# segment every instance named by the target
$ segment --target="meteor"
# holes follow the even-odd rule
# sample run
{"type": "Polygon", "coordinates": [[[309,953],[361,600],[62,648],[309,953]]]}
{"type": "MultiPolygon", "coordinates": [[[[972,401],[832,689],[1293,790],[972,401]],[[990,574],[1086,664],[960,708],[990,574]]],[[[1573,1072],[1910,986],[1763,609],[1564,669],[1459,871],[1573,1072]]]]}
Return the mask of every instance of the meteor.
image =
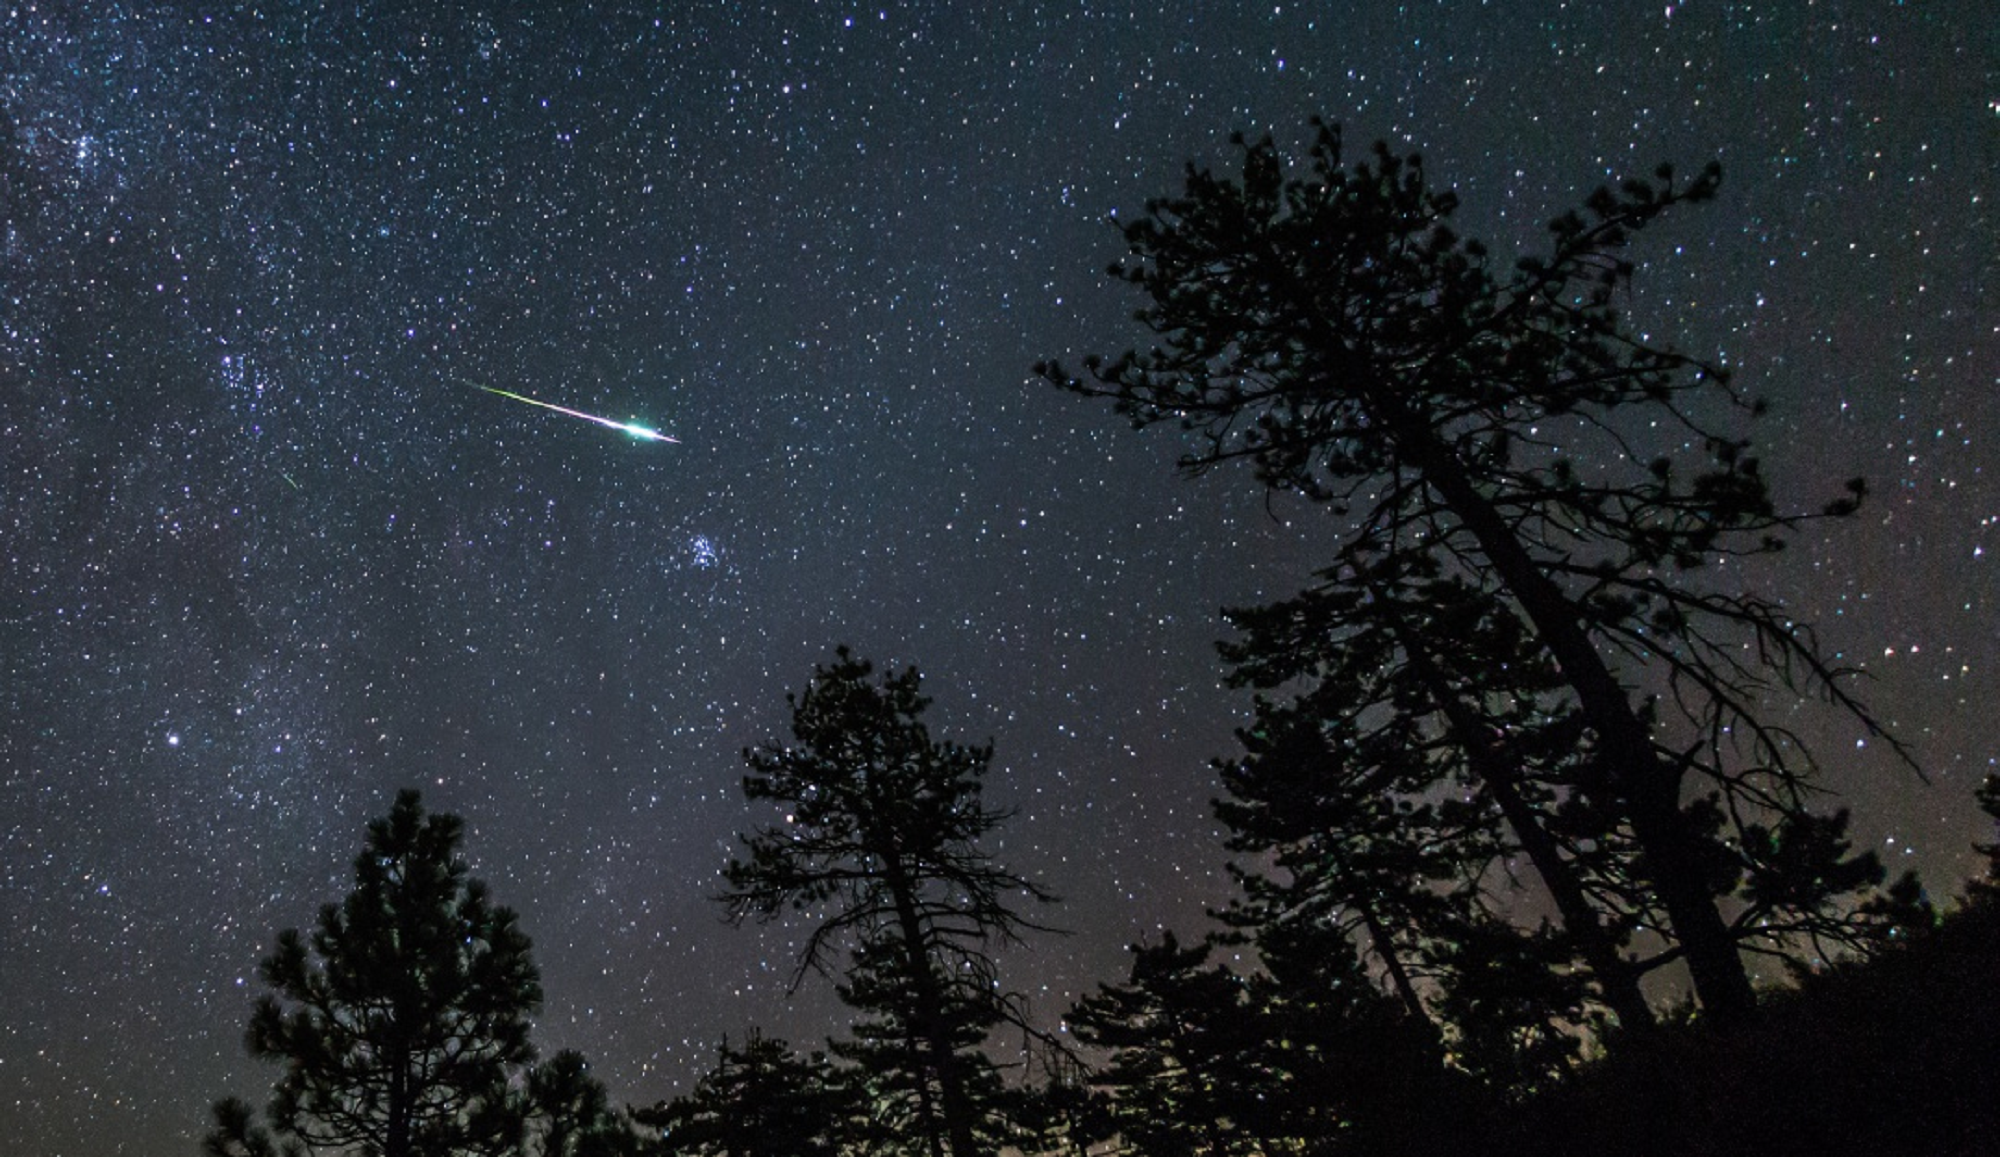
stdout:
{"type": "Polygon", "coordinates": [[[520,402],[554,411],[558,413],[588,421],[626,434],[638,440],[679,444],[679,439],[666,435],[648,427],[634,423],[622,423],[610,419],[539,400],[509,391],[472,383],[483,391],[520,402]]]}

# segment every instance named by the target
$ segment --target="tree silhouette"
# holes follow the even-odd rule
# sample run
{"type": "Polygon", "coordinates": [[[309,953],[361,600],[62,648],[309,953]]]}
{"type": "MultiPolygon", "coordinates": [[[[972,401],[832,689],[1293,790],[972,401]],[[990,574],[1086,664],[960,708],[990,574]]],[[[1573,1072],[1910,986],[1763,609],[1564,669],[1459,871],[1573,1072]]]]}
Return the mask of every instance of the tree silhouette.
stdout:
{"type": "Polygon", "coordinates": [[[604,1086],[591,1075],[583,1055],[566,1049],[529,1070],[525,1084],[526,1152],[542,1157],[637,1157],[638,1139],[627,1122],[611,1104],[604,1086]]]}
{"type": "MultiPolygon", "coordinates": [[[[1460,1151],[1471,1111],[1478,1102],[1477,1090],[1449,1068],[1433,1024],[1398,1000],[1383,996],[1344,932],[1330,923],[1296,920],[1260,927],[1252,938],[1263,970],[1251,977],[1253,1005],[1265,1026],[1264,1066],[1276,1088],[1263,1099],[1265,1137],[1299,1139],[1302,1152],[1411,1153],[1460,1151]]],[[[1285,1147],[1271,1142],[1265,1152],[1285,1147]]]]}
{"type": "MultiPolygon", "coordinates": [[[[1630,1002],[1615,954],[1634,909],[1653,911],[1707,1010],[1721,1021],[1747,1018],[1756,1004],[1741,946],[1779,947],[1798,924],[1732,926],[1722,906],[1756,865],[1755,817],[1803,817],[1814,755],[1769,699],[1819,693],[1872,730],[1875,725],[1806,628],[1771,601],[1702,581],[1706,563],[1773,552],[1802,517],[1776,511],[1749,444],[1709,424],[1732,406],[1753,412],[1720,370],[1635,333],[1616,304],[1634,269],[1620,254],[1632,236],[1665,214],[1714,195],[1716,168],[1682,182],[1669,170],[1598,193],[1551,225],[1551,250],[1496,273],[1483,247],[1452,232],[1453,194],[1429,188],[1421,161],[1378,146],[1370,160],[1346,168],[1337,129],[1320,124],[1304,174],[1288,178],[1273,142],[1244,143],[1240,181],[1189,168],[1183,196],[1151,202],[1145,215],[1120,227],[1134,259],[1112,271],[1149,298],[1139,316],[1159,344],[1107,361],[1088,358],[1082,378],[1046,362],[1037,371],[1063,390],[1108,399],[1137,426],[1174,421],[1197,438],[1182,467],[1195,472],[1243,459],[1264,486],[1326,505],[1345,521],[1322,587],[1273,612],[1297,619],[1295,635],[1321,635],[1320,651],[1235,654],[1262,685],[1313,675],[1316,658],[1351,635],[1402,659],[1413,688],[1428,682],[1419,730],[1458,747],[1457,760],[1488,794],[1517,773],[1486,743],[1524,697],[1534,727],[1572,728],[1587,758],[1566,760],[1536,792],[1591,819],[1598,835],[1629,842],[1618,903],[1592,920],[1572,906],[1571,940],[1597,965],[1604,996],[1630,1002]],[[1420,668],[1451,650],[1420,585],[1461,583],[1481,614],[1514,622],[1523,658],[1558,679],[1556,688],[1441,682],[1420,668]],[[1395,622],[1358,623],[1326,594],[1375,586],[1412,613],[1395,622]],[[1633,434],[1655,424],[1705,459],[1690,468],[1673,452],[1650,457],[1633,434]],[[1419,631],[1428,643],[1393,639],[1396,630],[1419,631]]],[[[1824,514],[1851,513],[1862,491],[1859,482],[1824,514]]]]}
{"type": "Polygon", "coordinates": [[[284,1067],[260,1126],[250,1105],[233,1097],[217,1104],[205,1149],[214,1157],[260,1157],[339,1153],[383,1157],[449,1157],[522,1153],[531,1136],[539,1136],[549,1157],[597,1157],[612,1132],[601,1090],[569,1053],[530,1077],[530,1019],[542,1001],[538,974],[513,911],[493,905],[458,853],[463,823],[453,814],[425,815],[417,791],[400,792],[388,817],[370,823],[365,850],[354,860],[355,886],[340,905],[326,904],[310,937],[287,928],[259,971],[274,992],[259,999],[246,1037],[251,1054],[284,1067]],[[516,1092],[516,1082],[535,1090],[532,1099],[516,1092]]]}
{"type": "Polygon", "coordinates": [[[1988,862],[1986,880],[1991,883],[2000,883],[2000,774],[1988,774],[1975,791],[1975,800],[1981,811],[1993,821],[1995,838],[1992,842],[1975,844],[1974,849],[1987,857],[1988,862]]]}
{"type": "MultiPolygon", "coordinates": [[[[1258,700],[1256,725],[1240,733],[1244,756],[1218,764],[1228,797],[1216,806],[1231,831],[1230,849],[1270,856],[1292,876],[1286,892],[1320,891],[1320,902],[1359,910],[1359,897],[1403,896],[1393,921],[1370,917],[1369,937],[1379,955],[1385,936],[1414,941],[1418,953],[1458,938],[1453,926],[1518,905],[1518,895],[1488,902],[1488,879],[1516,880],[1510,865],[1522,861],[1562,919],[1564,937],[1543,944],[1586,969],[1602,1001],[1629,1031],[1649,1028],[1652,1016],[1638,985],[1646,966],[1621,952],[1638,918],[1617,883],[1632,858],[1615,826],[1584,806],[1572,787],[1591,756],[1582,722],[1560,696],[1561,679],[1502,605],[1460,582],[1406,574],[1393,584],[1380,570],[1362,582],[1331,586],[1273,606],[1226,613],[1244,638],[1223,645],[1236,682],[1270,687],[1309,677],[1312,686],[1288,703],[1258,700]]],[[[1396,961],[1386,962],[1407,1003],[1416,998],[1396,961]]]]}
{"type": "Polygon", "coordinates": [[[684,1157],[832,1157],[840,1151],[840,1140],[849,1132],[850,1074],[839,1073],[821,1052],[801,1057],[784,1041],[753,1031],[741,1048],[722,1042],[715,1067],[701,1077],[690,1094],[633,1114],[636,1123],[661,1131],[656,1152],[684,1157]]]}
{"type": "Polygon", "coordinates": [[[916,966],[898,928],[874,932],[858,944],[836,989],[842,1002],[862,1016],[850,1025],[848,1038],[831,1041],[832,1052],[850,1065],[852,1092],[869,1107],[861,1138],[897,1152],[899,1139],[925,1135],[924,1113],[956,1103],[969,1125],[968,1138],[952,1142],[955,1151],[994,1152],[1009,1138],[1011,1109],[998,1069],[980,1049],[994,1029],[1014,1017],[978,969],[954,978],[940,959],[926,962],[932,974],[924,983],[914,983],[910,970],[916,966]],[[949,1056],[954,1086],[948,1097],[932,1074],[935,1055],[949,1056]],[[924,1013],[912,993],[935,992],[939,1004],[934,1013],[924,1013]]]}
{"type": "Polygon", "coordinates": [[[1231,614],[1249,638],[1224,648],[1254,677],[1277,657],[1317,680],[1289,702],[1258,700],[1255,725],[1238,733],[1244,755],[1217,764],[1227,796],[1215,804],[1233,851],[1252,853],[1256,871],[1238,871],[1247,895],[1224,915],[1249,929],[1308,921],[1345,929],[1378,963],[1404,1005],[1451,1035],[1454,1062],[1502,1087],[1530,1087],[1538,1075],[1567,1068],[1576,1048],[1576,1028],[1607,1007],[1625,1031],[1645,1031],[1653,1021],[1637,980],[1657,960],[1629,960],[1621,950],[1637,918],[1622,901],[1621,872],[1631,864],[1629,850],[1571,795],[1565,783],[1588,753],[1573,715],[1548,697],[1555,684],[1518,645],[1518,634],[1479,614],[1461,584],[1425,583],[1420,600],[1380,584],[1312,592],[1305,614],[1285,605],[1231,614]],[[1552,905],[1562,917],[1561,928],[1514,925],[1552,905]],[[1316,629],[1337,612],[1350,629],[1333,634],[1316,629]]]}
{"type": "Polygon", "coordinates": [[[1463,883],[1470,873],[1465,858],[1485,859],[1505,849],[1481,848],[1477,840],[1455,839],[1475,817],[1455,799],[1427,800],[1413,794],[1404,776],[1411,766],[1425,772],[1421,747],[1396,748],[1406,758],[1370,765],[1340,758],[1361,740],[1340,725],[1326,732],[1299,716],[1266,709],[1258,727],[1240,733],[1247,757],[1218,767],[1231,798],[1215,802],[1218,815],[1232,830],[1227,847],[1257,855],[1260,871],[1234,870],[1246,896],[1220,915],[1232,926],[1270,932],[1294,925],[1337,929],[1376,961],[1404,1008],[1415,1017],[1429,1017],[1418,984],[1421,963],[1431,955],[1431,942],[1464,920],[1463,909],[1478,899],[1463,883]]]}
{"type": "Polygon", "coordinates": [[[1096,1123],[1092,1141],[1120,1140],[1137,1152],[1172,1157],[1201,1157],[1282,1152],[1406,1152],[1435,1123],[1453,1121],[1462,1090],[1451,1088],[1431,1027],[1376,989],[1342,930],[1304,920],[1271,931],[1256,942],[1262,969],[1240,971],[1210,961],[1215,941],[1183,947],[1170,931],[1157,945],[1135,945],[1128,983],[1103,986],[1072,1009],[1066,1021],[1079,1040],[1109,1055],[1089,1081],[1100,1097],[1099,1112],[1078,1116],[1096,1123]]]}
{"type": "Polygon", "coordinates": [[[746,752],[745,795],[783,806],[784,821],[741,838],[746,854],[725,867],[725,901],[731,921],[774,919],[793,909],[820,915],[801,952],[794,985],[809,971],[827,971],[836,946],[853,949],[853,965],[839,991],[849,1005],[872,1015],[852,1049],[892,1083],[883,1091],[905,1099],[909,1133],[933,1156],[966,1157],[992,1148],[983,1138],[982,1091],[992,1085],[992,1062],[976,1049],[991,1025],[1020,1017],[1000,996],[988,946],[1037,926],[1009,906],[1014,897],[1048,903],[1052,894],[999,865],[977,845],[1010,814],[983,804],[980,792],[993,749],[932,740],[921,717],[929,701],[919,693],[920,675],[914,667],[873,679],[873,667],[841,648],[801,695],[790,696],[794,745],[770,744],[746,752]]]}
{"type": "Polygon", "coordinates": [[[1251,993],[1244,976],[1208,961],[1212,948],[1206,942],[1184,948],[1170,931],[1158,945],[1133,945],[1131,974],[1126,985],[1105,986],[1073,1007],[1065,1020],[1080,1042],[1109,1053],[1108,1063],[1093,1076],[1093,1084],[1108,1093],[1111,1109],[1101,1141],[1119,1137],[1139,1152],[1166,1157],[1213,1157],[1257,1151],[1258,1139],[1242,1127],[1239,1117],[1261,1091],[1250,1066],[1265,1027],[1251,1014],[1251,993]]]}

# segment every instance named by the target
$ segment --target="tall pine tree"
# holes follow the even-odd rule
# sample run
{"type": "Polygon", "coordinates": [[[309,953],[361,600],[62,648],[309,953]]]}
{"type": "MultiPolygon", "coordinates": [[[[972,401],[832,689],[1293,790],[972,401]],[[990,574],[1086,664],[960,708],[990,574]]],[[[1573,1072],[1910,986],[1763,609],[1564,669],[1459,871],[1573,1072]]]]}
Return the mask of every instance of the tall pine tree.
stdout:
{"type": "Polygon", "coordinates": [[[1017,901],[1050,902],[1054,896],[994,861],[980,844],[1009,814],[984,803],[981,792],[993,749],[933,740],[922,717],[927,705],[915,667],[875,677],[873,666],[842,648],[791,703],[793,744],[771,743],[746,752],[745,796],[782,806],[783,820],[742,838],[744,854],[726,866],[723,900],[733,921],[774,919],[793,909],[817,914],[793,982],[810,970],[829,971],[839,948],[853,953],[839,994],[868,1017],[848,1052],[865,1061],[907,1125],[906,1143],[934,1157],[969,1157],[994,1150],[993,1062],[978,1048],[992,1025],[1019,1017],[1000,995],[989,948],[1036,925],[1014,908],[1017,901]]]}
{"type": "MultiPolygon", "coordinates": [[[[1567,769],[1565,788],[1608,838],[1630,839],[1632,901],[1654,910],[1709,1013],[1723,1021],[1750,1016],[1756,1000],[1741,948],[1765,930],[1731,924],[1733,897],[1756,863],[1778,868],[1748,826],[1759,817],[1801,822],[1814,768],[1811,751],[1788,726],[1790,698],[1815,693],[1874,728],[1809,630],[1772,601],[1704,579],[1700,569],[1721,559],[1772,553],[1801,518],[1778,511],[1747,442],[1709,421],[1743,403],[1722,371],[1635,332],[1617,305],[1634,269],[1622,253],[1633,235],[1678,208],[1714,196],[1715,168],[1682,182],[1669,170],[1598,193],[1551,225],[1550,251],[1496,270],[1483,247],[1452,231],[1453,194],[1430,188],[1421,162],[1383,147],[1349,168],[1336,129],[1320,125],[1303,173],[1291,177],[1272,142],[1243,143],[1240,180],[1190,168],[1182,196],[1160,200],[1121,228],[1134,260],[1113,270],[1149,299],[1138,316],[1158,342],[1072,374],[1052,363],[1037,368],[1059,388],[1109,400],[1136,425],[1173,421],[1196,439],[1182,464],[1193,472],[1245,460],[1264,486],[1322,503],[1343,517],[1330,588],[1388,567],[1458,581],[1517,621],[1535,662],[1561,677],[1551,716],[1573,714],[1590,757],[1567,769]],[[1655,452],[1627,439],[1651,426],[1669,431],[1655,452]]],[[[1615,914],[1577,930],[1600,960],[1621,941],[1615,914]]],[[[1445,717],[1428,725],[1472,746],[1477,737],[1445,717]]],[[[1441,655],[1453,640],[1437,636],[1418,653],[1441,655]]],[[[1860,483],[1826,513],[1852,511],[1860,483]]]]}
{"type": "Polygon", "coordinates": [[[204,1150],[214,1157],[298,1157],[334,1154],[374,1157],[502,1157],[532,1153],[553,1157],[616,1157],[628,1136],[579,1056],[565,1052],[537,1070],[528,1030],[542,997],[539,975],[513,911],[493,904],[458,852],[464,826],[456,815],[424,813],[417,791],[398,794],[389,816],[369,824],[366,846],[354,862],[355,885],[342,903],[325,905],[311,935],[287,928],[259,972],[273,992],[259,999],[246,1037],[251,1054],[283,1068],[263,1117],[235,1097],[218,1103],[204,1150]]]}

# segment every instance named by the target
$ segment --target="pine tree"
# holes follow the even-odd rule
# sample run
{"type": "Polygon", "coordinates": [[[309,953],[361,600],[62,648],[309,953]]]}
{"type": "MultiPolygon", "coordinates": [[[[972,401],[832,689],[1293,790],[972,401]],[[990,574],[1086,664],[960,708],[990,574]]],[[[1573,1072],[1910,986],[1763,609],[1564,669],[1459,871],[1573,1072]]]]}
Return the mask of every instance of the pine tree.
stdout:
{"type": "Polygon", "coordinates": [[[2000,888],[2000,774],[1988,774],[1975,792],[1975,799],[1982,812],[1994,821],[1995,838],[1992,842],[1973,845],[1976,850],[1988,858],[1988,866],[1984,880],[1979,882],[1989,890],[2000,888]]]}
{"type": "Polygon", "coordinates": [[[1577,714],[1559,698],[1560,677],[1527,645],[1517,620],[1461,583],[1405,575],[1393,582],[1380,570],[1361,582],[1331,586],[1270,607],[1227,612],[1245,636],[1222,647],[1238,682],[1266,688],[1308,680],[1311,686],[1288,702],[1258,699],[1256,725],[1239,734],[1245,755],[1218,764],[1228,797],[1216,804],[1235,851],[1255,853],[1290,877],[1285,883],[1250,877],[1251,893],[1276,887],[1287,896],[1279,909],[1332,908],[1356,916],[1407,1004],[1418,1003],[1405,965],[1383,950],[1395,943],[1436,973],[1440,948],[1463,960],[1458,938],[1470,922],[1490,941],[1505,908],[1519,908],[1531,880],[1562,917],[1562,936],[1532,935],[1554,969],[1584,968],[1602,1002],[1630,1032],[1653,1023],[1638,978],[1655,962],[1628,958],[1622,950],[1639,917],[1628,900],[1632,856],[1619,832],[1585,807],[1574,786],[1588,771],[1588,750],[1577,714]]]}
{"type": "Polygon", "coordinates": [[[954,1147],[968,1143],[975,1152],[997,1152],[1009,1138],[1007,1096],[997,1067],[981,1049],[994,1029],[1010,1018],[1008,1006],[995,999],[991,978],[949,975],[939,959],[926,962],[931,973],[924,984],[911,983],[912,956],[896,928],[887,928],[861,940],[836,988],[841,1001],[860,1016],[849,1026],[849,1037],[832,1041],[831,1049],[855,1074],[850,1086],[867,1107],[868,1125],[862,1138],[887,1151],[897,1151],[897,1139],[925,1136],[925,1121],[942,1117],[947,1105],[957,1104],[969,1126],[967,1141],[953,1141],[954,1147]],[[922,1005],[912,993],[935,992],[940,1005],[929,1020],[918,1019],[922,1005]],[[947,1057],[949,1079],[940,1079],[937,1056],[947,1057]],[[944,1039],[939,1041],[933,1025],[944,1025],[944,1039]]]}
{"type": "Polygon", "coordinates": [[[1260,927],[1252,939],[1263,971],[1252,976],[1252,1002],[1265,1028],[1264,1067],[1275,1079],[1276,1091],[1265,1099],[1271,1123],[1263,1129],[1266,1153],[1289,1147],[1304,1154],[1459,1152],[1478,1101],[1478,1092],[1450,1067],[1432,1022],[1381,991],[1343,931],[1331,924],[1300,919],[1260,927]]]}
{"type": "Polygon", "coordinates": [[[1065,1021],[1079,1042],[1108,1053],[1109,1061],[1092,1076],[1093,1084],[1109,1097],[1108,1132],[1095,1140],[1121,1139],[1136,1151],[1160,1157],[1216,1157],[1257,1151],[1258,1138],[1244,1129],[1240,1117],[1263,1085],[1248,1063],[1264,1027],[1254,1022],[1249,984],[1239,973],[1209,962],[1212,946],[1206,942],[1184,947],[1170,931],[1158,945],[1133,945],[1130,977],[1125,985],[1107,985],[1072,1008],[1065,1021]]]}
{"type": "Polygon", "coordinates": [[[531,1109],[511,1088],[534,1059],[528,1029],[542,996],[537,972],[513,911],[493,905],[458,853],[463,825],[455,815],[423,813],[418,792],[403,791],[387,817],[370,823],[366,848],[354,862],[355,886],[341,904],[324,906],[311,936],[286,929],[259,971],[274,993],[259,1000],[246,1037],[251,1054],[284,1067],[260,1126],[250,1105],[232,1098],[218,1104],[205,1150],[215,1157],[262,1157],[269,1154],[366,1154],[370,1157],[450,1157],[520,1153],[531,1109]]]}
{"type": "Polygon", "coordinates": [[[1261,969],[1237,969],[1210,961],[1216,941],[1183,947],[1170,932],[1157,945],[1135,945],[1128,982],[1103,986],[1072,1009],[1066,1021],[1079,1041],[1108,1055],[1090,1080],[1101,1102],[1093,1141],[1119,1140],[1137,1152],[1175,1157],[1223,1157],[1228,1154],[1410,1152],[1421,1137],[1448,1134],[1462,1107],[1463,1091],[1453,1086],[1431,1027],[1378,989],[1340,929],[1305,920],[1267,928],[1256,942],[1261,969]]]}
{"type": "Polygon", "coordinates": [[[566,1049],[528,1071],[525,1086],[525,1106],[527,1126],[525,1152],[540,1157],[637,1157],[638,1139],[625,1119],[610,1103],[606,1088],[592,1075],[582,1054],[566,1049]]]}
{"type": "Polygon", "coordinates": [[[1379,965],[1396,996],[1413,1017],[1429,1019],[1417,980],[1437,941],[1464,920],[1462,910],[1479,899],[1467,880],[1476,880],[1481,865],[1508,852],[1477,812],[1453,798],[1423,798],[1432,786],[1419,745],[1403,746],[1394,733],[1358,735],[1351,719],[1341,719],[1322,729],[1317,719],[1263,705],[1259,727],[1240,733],[1246,756],[1218,767],[1229,799],[1216,801],[1217,814],[1231,830],[1227,847],[1256,856],[1257,871],[1234,869],[1246,897],[1221,914],[1228,924],[1270,935],[1295,926],[1337,930],[1379,965]],[[1357,749],[1380,743],[1396,758],[1372,762],[1354,757],[1357,749]],[[1426,773],[1413,784],[1407,776],[1412,767],[1426,773]]]}
{"type": "MultiPolygon", "coordinates": [[[[1112,401],[1135,425],[1174,421],[1196,439],[1182,465],[1193,472],[1246,460],[1263,486],[1323,504],[1346,519],[1326,588],[1388,571],[1458,582],[1517,622],[1537,664],[1561,679],[1541,714],[1572,717],[1590,757],[1566,768],[1564,790],[1606,835],[1631,842],[1627,902],[1656,911],[1706,1010],[1722,1021],[1749,1017],[1756,1002],[1740,947],[1784,943],[1730,923],[1724,908],[1759,856],[1743,817],[1805,815],[1814,759],[1771,701],[1818,693],[1872,730],[1874,723],[1807,628],[1770,600],[1701,581],[1705,564],[1776,551],[1801,517],[1777,511],[1749,443],[1707,423],[1742,401],[1721,370],[1635,333],[1617,307],[1634,267],[1621,253],[1633,236],[1666,214],[1713,196],[1720,176],[1713,167],[1684,182],[1669,170],[1598,193],[1551,225],[1551,250],[1496,272],[1482,247],[1450,229],[1455,196],[1429,187],[1421,161],[1378,146],[1371,159],[1347,168],[1337,130],[1320,125],[1304,174],[1289,178],[1273,142],[1244,143],[1240,181],[1189,168],[1184,191],[1121,227],[1134,259],[1112,271],[1150,299],[1139,316],[1159,344],[1109,360],[1087,359],[1082,378],[1050,363],[1037,368],[1059,388],[1112,401]],[[1645,453],[1627,436],[1654,425],[1672,431],[1665,445],[1697,447],[1704,461],[1645,453]]],[[[1620,913],[1606,913],[1599,931],[1568,929],[1598,957],[1621,942],[1620,913]]],[[[1447,718],[1433,726],[1470,751],[1479,741],[1447,718]]],[[[1858,480],[1825,514],[1851,513],[1863,492],[1858,480]]],[[[1460,698],[1476,725],[1491,705],[1460,698]]],[[[1417,653],[1445,654],[1448,637],[1417,653]]]]}
{"type": "Polygon", "coordinates": [[[652,1152],[675,1157],[832,1157],[841,1150],[841,1139],[858,1130],[850,1123],[853,1075],[837,1071],[824,1054],[799,1055],[785,1041],[753,1031],[740,1048],[725,1041],[719,1046],[717,1063],[686,1096],[634,1113],[635,1122],[660,1133],[652,1152]]]}
{"type": "Polygon", "coordinates": [[[980,796],[993,749],[933,740],[921,716],[928,705],[915,667],[874,678],[874,667],[840,648],[832,665],[818,667],[805,693],[791,697],[793,742],[746,750],[745,796],[783,806],[783,822],[741,838],[746,854],[726,866],[723,900],[733,921],[774,919],[793,909],[820,915],[800,955],[794,985],[810,970],[829,971],[837,947],[854,952],[841,997],[873,1018],[850,1051],[870,1058],[908,1104],[908,1138],[933,1157],[967,1157],[994,1149],[983,1091],[992,1084],[992,1062],[976,1048],[992,1024],[1021,1018],[1001,997],[988,947],[1036,926],[1010,906],[1015,898],[1048,903],[1053,895],[996,863],[978,844],[1010,814],[985,804],[980,796]]]}

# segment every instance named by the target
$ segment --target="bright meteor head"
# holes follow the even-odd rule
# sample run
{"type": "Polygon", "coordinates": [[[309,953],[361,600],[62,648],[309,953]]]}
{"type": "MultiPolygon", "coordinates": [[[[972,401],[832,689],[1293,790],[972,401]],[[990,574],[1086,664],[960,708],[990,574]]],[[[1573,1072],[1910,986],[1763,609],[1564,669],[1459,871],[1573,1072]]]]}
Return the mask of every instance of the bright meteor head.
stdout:
{"type": "Polygon", "coordinates": [[[627,423],[618,427],[631,436],[640,440],[673,443],[678,444],[679,440],[650,428],[634,423],[627,423]]]}

